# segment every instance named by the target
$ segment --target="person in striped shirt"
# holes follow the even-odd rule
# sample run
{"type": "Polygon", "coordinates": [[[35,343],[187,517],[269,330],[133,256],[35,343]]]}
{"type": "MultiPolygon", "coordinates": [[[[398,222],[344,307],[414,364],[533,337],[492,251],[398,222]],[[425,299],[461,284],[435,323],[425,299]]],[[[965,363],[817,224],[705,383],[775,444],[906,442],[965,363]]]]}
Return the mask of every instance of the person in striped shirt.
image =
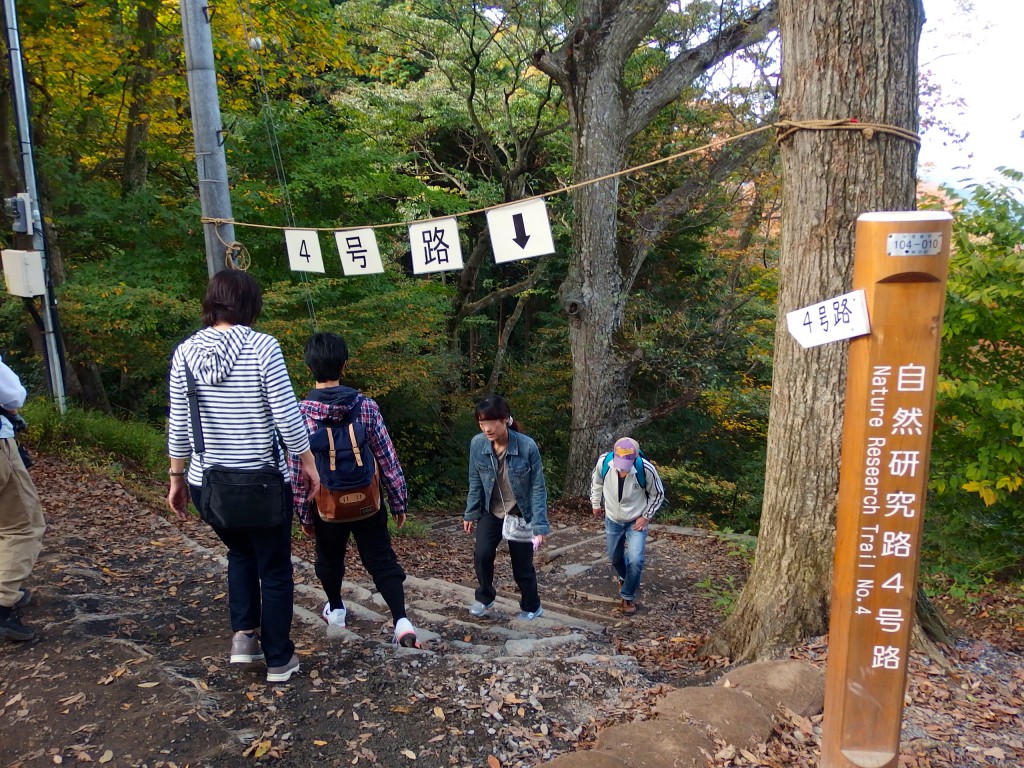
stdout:
{"type": "MultiPolygon", "coordinates": [[[[168,451],[170,458],[168,505],[182,519],[186,519],[189,498],[200,510],[204,467],[212,465],[240,469],[256,469],[275,462],[288,480],[287,452],[298,454],[304,483],[314,494],[319,486],[319,477],[282,353],[276,339],[250,328],[262,309],[262,294],[258,282],[244,271],[224,270],[212,276],[202,305],[204,328],[181,343],[172,354],[169,379],[168,451]],[[197,382],[200,420],[206,447],[202,454],[195,452],[190,423],[185,367],[186,362],[197,382]],[[278,432],[287,451],[276,448],[278,432]]],[[[268,682],[286,682],[300,665],[290,636],[294,587],[291,557],[291,509],[282,524],[264,529],[213,529],[228,548],[228,601],[232,630],[231,663],[249,663],[266,658],[268,682]]]]}

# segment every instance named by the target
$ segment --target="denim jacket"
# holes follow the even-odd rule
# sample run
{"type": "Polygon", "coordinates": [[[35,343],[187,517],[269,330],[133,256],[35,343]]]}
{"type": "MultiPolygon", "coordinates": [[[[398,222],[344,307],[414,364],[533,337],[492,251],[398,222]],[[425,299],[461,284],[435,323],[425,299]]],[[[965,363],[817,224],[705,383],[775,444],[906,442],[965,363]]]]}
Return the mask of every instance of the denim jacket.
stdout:
{"type": "MultiPolygon", "coordinates": [[[[547,535],[550,531],[547,515],[547,495],[540,453],[536,444],[530,437],[509,429],[509,441],[505,458],[508,481],[524,519],[531,524],[533,535],[547,535]]],[[[497,460],[490,441],[481,433],[474,436],[470,444],[469,459],[469,488],[464,521],[478,521],[490,508],[490,499],[496,483],[497,473],[497,460]]]]}

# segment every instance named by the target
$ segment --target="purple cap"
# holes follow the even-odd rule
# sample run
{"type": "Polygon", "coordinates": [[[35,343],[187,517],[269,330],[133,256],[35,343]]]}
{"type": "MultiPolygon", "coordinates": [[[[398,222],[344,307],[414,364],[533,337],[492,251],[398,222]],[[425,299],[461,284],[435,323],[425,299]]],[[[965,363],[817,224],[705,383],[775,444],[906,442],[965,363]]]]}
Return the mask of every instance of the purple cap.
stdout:
{"type": "Polygon", "coordinates": [[[627,471],[633,466],[639,451],[639,444],[631,438],[627,437],[623,437],[616,441],[613,450],[613,455],[612,464],[617,471],[627,471]]]}

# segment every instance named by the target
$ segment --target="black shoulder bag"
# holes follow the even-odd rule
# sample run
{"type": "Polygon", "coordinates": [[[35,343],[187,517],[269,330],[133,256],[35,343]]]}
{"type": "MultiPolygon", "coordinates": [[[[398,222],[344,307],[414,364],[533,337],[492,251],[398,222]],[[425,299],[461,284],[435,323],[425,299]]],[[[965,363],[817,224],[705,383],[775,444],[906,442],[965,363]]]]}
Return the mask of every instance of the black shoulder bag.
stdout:
{"type": "MultiPolygon", "coordinates": [[[[253,469],[237,469],[213,465],[203,467],[200,517],[213,527],[229,530],[266,529],[280,525],[287,519],[291,504],[289,488],[279,467],[280,453],[276,429],[273,444],[275,464],[253,469]]],[[[187,386],[187,395],[195,449],[202,462],[205,445],[200,418],[197,383],[188,365],[184,364],[187,386]]]]}

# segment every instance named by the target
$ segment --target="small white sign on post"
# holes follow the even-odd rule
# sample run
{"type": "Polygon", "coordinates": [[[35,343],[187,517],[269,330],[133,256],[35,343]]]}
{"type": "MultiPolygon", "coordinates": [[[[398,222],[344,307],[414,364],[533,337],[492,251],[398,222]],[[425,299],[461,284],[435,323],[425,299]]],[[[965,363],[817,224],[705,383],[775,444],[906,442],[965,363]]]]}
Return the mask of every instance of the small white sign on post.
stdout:
{"type": "Polygon", "coordinates": [[[869,334],[870,327],[864,290],[858,290],[787,313],[787,324],[789,332],[803,348],[809,348],[832,342],[869,334]]]}
{"type": "Polygon", "coordinates": [[[887,234],[886,245],[886,256],[934,256],[940,254],[943,244],[942,232],[915,232],[901,233],[897,232],[887,234]]]}
{"type": "Polygon", "coordinates": [[[420,274],[462,269],[463,264],[456,217],[446,218],[413,223],[409,227],[409,238],[411,250],[413,270],[415,274],[420,274]]]}
{"type": "Polygon", "coordinates": [[[349,276],[375,274],[379,274],[384,272],[375,232],[371,227],[358,229],[337,231],[334,233],[344,275],[349,276]]]}
{"type": "Polygon", "coordinates": [[[323,273],[325,272],[318,235],[316,230],[286,229],[285,234],[290,266],[291,270],[298,271],[323,273]]]}
{"type": "Polygon", "coordinates": [[[486,214],[495,263],[501,263],[551,254],[555,251],[550,225],[543,197],[490,209],[486,214]]]}
{"type": "Polygon", "coordinates": [[[21,297],[31,297],[45,295],[46,290],[44,271],[42,265],[42,256],[40,251],[6,249],[2,250],[2,261],[4,276],[8,293],[21,297]]]}

